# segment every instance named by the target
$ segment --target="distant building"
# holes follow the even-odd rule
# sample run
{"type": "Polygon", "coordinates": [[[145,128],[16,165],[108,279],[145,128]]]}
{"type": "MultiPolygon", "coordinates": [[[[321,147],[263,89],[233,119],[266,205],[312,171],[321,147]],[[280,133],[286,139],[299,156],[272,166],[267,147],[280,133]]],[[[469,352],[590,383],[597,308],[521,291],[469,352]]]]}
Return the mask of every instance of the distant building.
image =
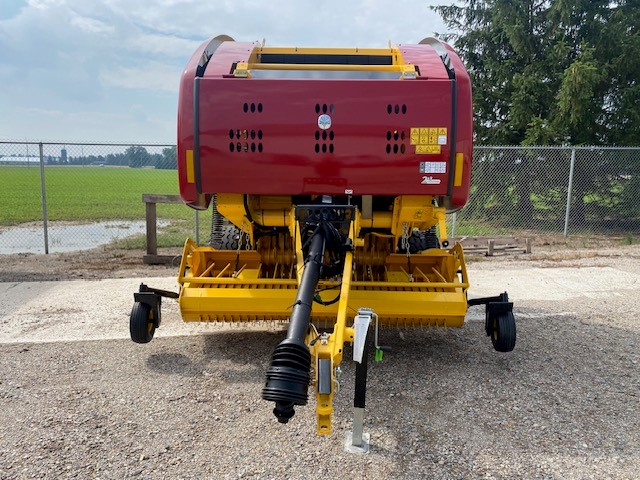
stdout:
{"type": "Polygon", "coordinates": [[[63,164],[67,163],[68,161],[66,148],[62,148],[60,154],[60,163],[63,164]]]}

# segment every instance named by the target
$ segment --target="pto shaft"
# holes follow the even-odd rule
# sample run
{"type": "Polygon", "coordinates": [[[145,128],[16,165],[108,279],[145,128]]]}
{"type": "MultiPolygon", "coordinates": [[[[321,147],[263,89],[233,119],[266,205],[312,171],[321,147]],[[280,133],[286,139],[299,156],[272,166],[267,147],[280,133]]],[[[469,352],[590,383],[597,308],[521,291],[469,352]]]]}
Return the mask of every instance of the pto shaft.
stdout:
{"type": "Polygon", "coordinates": [[[318,229],[312,236],[300,284],[292,310],[286,339],[277,346],[272,356],[271,364],[266,375],[266,383],[262,393],[262,399],[277,402],[273,412],[280,423],[286,423],[295,414],[294,405],[307,405],[307,393],[310,381],[310,375],[311,355],[305,341],[309,325],[314,294],[319,280],[324,258],[325,240],[324,229],[318,229]]]}

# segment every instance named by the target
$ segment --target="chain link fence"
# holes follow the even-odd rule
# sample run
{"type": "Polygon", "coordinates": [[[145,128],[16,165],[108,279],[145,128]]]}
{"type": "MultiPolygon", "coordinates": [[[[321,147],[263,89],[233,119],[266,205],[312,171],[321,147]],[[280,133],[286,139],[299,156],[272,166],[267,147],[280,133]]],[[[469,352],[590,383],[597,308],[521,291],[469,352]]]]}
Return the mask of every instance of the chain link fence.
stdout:
{"type": "MultiPolygon", "coordinates": [[[[119,248],[146,248],[145,204],[142,199],[142,194],[155,194],[174,195],[178,193],[176,145],[84,144],[0,142],[0,254],[24,252],[41,253],[75,251],[103,246],[119,248]]],[[[157,204],[158,247],[181,246],[187,236],[196,237],[196,212],[180,202],[175,204],[157,204]]]]}
{"type": "Polygon", "coordinates": [[[455,235],[526,235],[531,236],[548,234],[579,235],[608,235],[632,237],[640,233],[640,148],[584,147],[535,147],[484,146],[475,148],[470,197],[468,204],[451,218],[451,227],[455,235]]]}
{"type": "MultiPolygon", "coordinates": [[[[120,144],[0,142],[0,254],[24,252],[40,253],[74,251],[102,246],[117,248],[145,248],[145,205],[142,200],[142,194],[174,195],[178,193],[175,145],[149,144],[120,144]]],[[[470,199],[465,208],[448,217],[450,236],[545,235],[611,235],[632,238],[640,234],[640,148],[570,147],[528,147],[487,146],[475,148],[470,199]]],[[[182,204],[157,204],[158,247],[180,247],[187,235],[206,242],[209,238],[211,215],[197,213],[182,204]]]]}

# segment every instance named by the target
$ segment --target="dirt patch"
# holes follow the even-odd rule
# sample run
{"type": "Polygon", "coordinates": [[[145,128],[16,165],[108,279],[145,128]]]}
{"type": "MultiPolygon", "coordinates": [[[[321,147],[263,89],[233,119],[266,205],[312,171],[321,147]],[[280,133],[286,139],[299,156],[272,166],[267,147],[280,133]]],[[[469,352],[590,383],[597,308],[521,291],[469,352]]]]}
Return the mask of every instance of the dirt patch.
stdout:
{"type": "Polygon", "coordinates": [[[159,255],[176,255],[176,261],[169,265],[151,266],[143,264],[142,259],[145,251],[139,250],[125,250],[106,248],[98,248],[91,250],[68,253],[59,253],[46,255],[25,253],[6,255],[0,255],[0,282],[14,282],[47,281],[81,279],[95,279],[155,276],[176,276],[181,249],[159,249],[159,255]]]}
{"type": "MultiPolygon", "coordinates": [[[[0,282],[46,281],[80,279],[92,279],[172,276],[176,276],[182,248],[159,249],[159,255],[175,255],[175,260],[172,264],[155,266],[144,265],[142,259],[145,252],[141,250],[114,249],[113,247],[102,247],[90,250],[67,253],[57,253],[48,255],[23,253],[18,254],[0,255],[0,282]]],[[[609,261],[604,259],[640,258],[640,244],[625,245],[622,237],[571,237],[566,239],[561,236],[540,236],[534,238],[532,254],[503,254],[488,258],[481,254],[467,254],[467,261],[471,264],[481,263],[480,269],[486,264],[499,265],[524,262],[546,267],[565,266],[595,265],[609,261]]]]}

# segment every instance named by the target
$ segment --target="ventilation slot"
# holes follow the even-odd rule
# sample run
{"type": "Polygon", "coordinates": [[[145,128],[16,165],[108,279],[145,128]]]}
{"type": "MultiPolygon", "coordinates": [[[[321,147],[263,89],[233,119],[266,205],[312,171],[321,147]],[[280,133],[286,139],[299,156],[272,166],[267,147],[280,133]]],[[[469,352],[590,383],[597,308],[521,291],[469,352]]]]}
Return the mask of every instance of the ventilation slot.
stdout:
{"type": "Polygon", "coordinates": [[[316,104],[315,106],[315,110],[316,114],[328,114],[326,113],[333,114],[334,112],[334,105],[332,104],[316,104]]]}
{"type": "Polygon", "coordinates": [[[236,153],[251,152],[253,153],[257,152],[261,153],[263,150],[263,144],[260,142],[255,142],[255,140],[262,140],[263,136],[262,130],[257,130],[237,129],[238,130],[229,129],[229,137],[231,141],[229,144],[229,152],[236,153]]]}
{"type": "Polygon", "coordinates": [[[388,103],[387,108],[387,113],[390,115],[394,114],[396,115],[401,114],[403,115],[407,113],[407,108],[406,104],[397,104],[393,105],[388,103]]]}
{"type": "Polygon", "coordinates": [[[242,107],[244,113],[262,113],[263,109],[263,107],[262,103],[253,103],[255,102],[249,103],[245,102],[242,107]]]}
{"type": "Polygon", "coordinates": [[[404,154],[406,150],[405,140],[406,138],[406,132],[398,130],[388,130],[386,133],[386,138],[388,143],[386,145],[385,150],[387,154],[404,154]]]}

